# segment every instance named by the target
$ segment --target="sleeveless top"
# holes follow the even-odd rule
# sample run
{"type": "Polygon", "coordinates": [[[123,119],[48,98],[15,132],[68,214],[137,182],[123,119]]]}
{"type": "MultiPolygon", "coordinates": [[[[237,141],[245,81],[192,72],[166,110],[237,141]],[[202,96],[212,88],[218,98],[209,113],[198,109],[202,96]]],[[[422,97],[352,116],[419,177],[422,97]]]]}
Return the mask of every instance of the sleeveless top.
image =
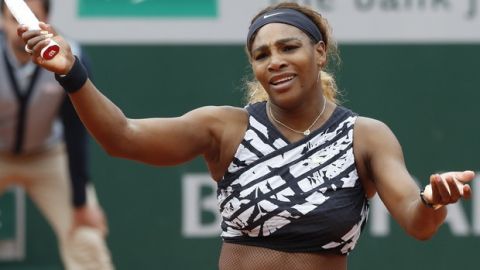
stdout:
{"type": "Polygon", "coordinates": [[[218,183],[217,195],[222,221],[222,237],[225,242],[263,247],[288,252],[327,252],[337,254],[348,254],[354,247],[367,220],[369,205],[357,173],[353,151],[353,129],[357,115],[342,106],[337,106],[332,115],[323,126],[298,142],[290,143],[275,127],[268,119],[266,111],[266,101],[248,105],[249,123],[245,134],[225,175],[218,183]]]}

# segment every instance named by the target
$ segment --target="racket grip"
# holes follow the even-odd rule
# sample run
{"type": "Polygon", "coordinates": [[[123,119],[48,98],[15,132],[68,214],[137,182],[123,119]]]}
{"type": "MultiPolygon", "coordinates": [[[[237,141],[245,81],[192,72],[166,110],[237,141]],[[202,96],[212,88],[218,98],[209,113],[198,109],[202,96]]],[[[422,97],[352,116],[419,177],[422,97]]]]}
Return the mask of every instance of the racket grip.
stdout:
{"type": "MultiPolygon", "coordinates": [[[[40,30],[39,26],[39,22],[35,15],[24,1],[25,0],[5,0],[6,7],[8,7],[12,14],[18,22],[18,23],[26,25],[30,30],[40,30]]],[[[59,45],[54,41],[50,39],[50,43],[46,47],[41,50],[41,55],[45,60],[49,60],[56,56],[60,50],[59,45]]],[[[2,12],[3,10],[3,4],[2,6],[2,12]]]]}
{"type": "Polygon", "coordinates": [[[57,55],[60,50],[60,46],[54,40],[50,39],[50,41],[48,45],[41,50],[41,55],[43,59],[48,60],[52,59],[53,58],[57,55]]]}

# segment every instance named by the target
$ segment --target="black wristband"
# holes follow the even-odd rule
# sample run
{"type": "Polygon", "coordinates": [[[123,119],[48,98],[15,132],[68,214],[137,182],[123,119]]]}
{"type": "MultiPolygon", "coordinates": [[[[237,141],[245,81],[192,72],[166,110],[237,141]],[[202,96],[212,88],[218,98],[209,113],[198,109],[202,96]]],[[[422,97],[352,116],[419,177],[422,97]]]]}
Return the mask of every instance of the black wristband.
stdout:
{"type": "Polygon", "coordinates": [[[88,78],[88,74],[85,68],[78,58],[79,57],[75,56],[75,61],[71,69],[68,74],[64,75],[55,74],[55,78],[67,93],[73,93],[77,91],[84,85],[88,78]]]}

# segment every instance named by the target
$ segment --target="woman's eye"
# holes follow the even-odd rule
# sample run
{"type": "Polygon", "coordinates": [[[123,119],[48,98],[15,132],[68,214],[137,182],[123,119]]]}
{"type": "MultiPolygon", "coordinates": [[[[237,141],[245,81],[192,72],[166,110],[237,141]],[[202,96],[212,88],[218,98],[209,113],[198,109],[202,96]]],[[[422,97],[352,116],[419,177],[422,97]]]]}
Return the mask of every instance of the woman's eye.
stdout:
{"type": "Polygon", "coordinates": [[[265,58],[266,58],[267,55],[265,53],[261,53],[256,55],[255,54],[254,59],[257,61],[261,60],[265,58]]]}
{"type": "Polygon", "coordinates": [[[290,45],[284,47],[284,51],[290,51],[294,50],[298,48],[298,46],[290,45]]]}

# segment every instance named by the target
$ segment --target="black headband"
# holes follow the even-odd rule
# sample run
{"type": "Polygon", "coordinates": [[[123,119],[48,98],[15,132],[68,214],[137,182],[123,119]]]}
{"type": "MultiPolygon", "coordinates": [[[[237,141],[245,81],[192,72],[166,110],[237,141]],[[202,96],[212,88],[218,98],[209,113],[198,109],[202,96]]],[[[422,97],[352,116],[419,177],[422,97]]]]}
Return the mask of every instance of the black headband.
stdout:
{"type": "Polygon", "coordinates": [[[318,42],[323,40],[322,34],[317,26],[311,19],[301,12],[293,9],[276,9],[268,12],[260,16],[250,25],[249,30],[247,37],[247,47],[250,48],[253,36],[260,28],[267,24],[272,23],[282,23],[291,25],[296,27],[306,33],[313,41],[318,42]]]}

